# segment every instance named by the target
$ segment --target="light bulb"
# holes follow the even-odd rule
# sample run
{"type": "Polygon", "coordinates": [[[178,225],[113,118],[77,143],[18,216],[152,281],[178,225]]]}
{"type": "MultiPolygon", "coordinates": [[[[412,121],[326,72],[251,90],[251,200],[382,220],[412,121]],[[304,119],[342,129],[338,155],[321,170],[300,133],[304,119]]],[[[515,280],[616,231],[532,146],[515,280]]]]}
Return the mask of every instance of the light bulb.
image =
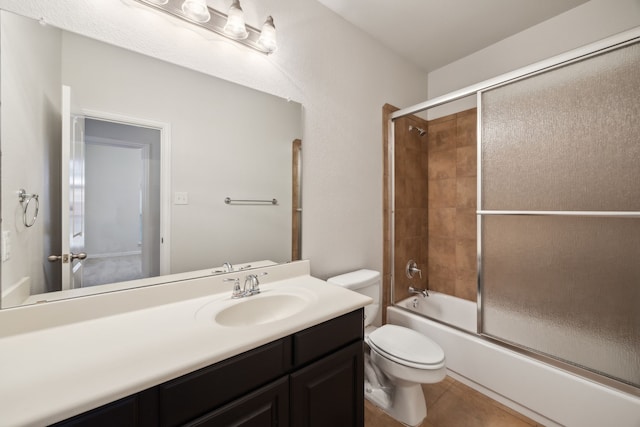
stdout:
{"type": "Polygon", "coordinates": [[[228,16],[226,24],[224,27],[224,31],[229,37],[240,40],[248,38],[248,33],[246,27],[243,12],[238,0],[234,0],[228,12],[228,16]]]}
{"type": "Polygon", "coordinates": [[[274,52],[277,48],[276,35],[276,31],[272,16],[269,16],[262,27],[261,34],[257,42],[257,43],[265,52],[270,53],[274,52]]]}
{"type": "Polygon", "coordinates": [[[185,0],[182,6],[182,10],[188,18],[194,21],[201,23],[208,22],[211,17],[205,0],[185,0]]]}

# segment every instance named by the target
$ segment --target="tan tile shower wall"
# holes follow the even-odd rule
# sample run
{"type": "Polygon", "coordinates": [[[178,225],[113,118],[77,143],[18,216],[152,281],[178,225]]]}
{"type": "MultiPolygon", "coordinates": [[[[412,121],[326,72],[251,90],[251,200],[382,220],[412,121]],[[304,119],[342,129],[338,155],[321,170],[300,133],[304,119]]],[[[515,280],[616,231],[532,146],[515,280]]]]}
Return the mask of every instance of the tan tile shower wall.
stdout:
{"type": "Polygon", "coordinates": [[[474,301],[477,295],[476,236],[476,166],[477,162],[476,143],[476,109],[466,111],[430,121],[428,131],[428,278],[430,289],[474,301]]]}
{"type": "MultiPolygon", "coordinates": [[[[395,261],[395,299],[400,300],[408,296],[407,286],[428,284],[430,289],[475,301],[477,292],[476,253],[476,109],[463,112],[428,122],[416,117],[409,117],[395,121],[396,143],[395,175],[396,195],[395,261]],[[425,273],[422,281],[405,279],[404,268],[409,258],[414,258],[425,273]],[[421,137],[415,132],[408,132],[409,124],[429,130],[428,135],[421,137]]],[[[389,193],[390,189],[388,147],[388,117],[399,108],[387,104],[383,107],[384,199],[383,307],[391,305],[391,253],[389,193]]],[[[386,323],[386,310],[382,310],[383,323],[386,323]]]]}
{"type": "Polygon", "coordinates": [[[403,299],[409,296],[408,287],[427,288],[428,254],[428,183],[427,169],[428,163],[428,135],[421,136],[416,129],[409,131],[409,126],[427,130],[427,122],[417,117],[407,117],[399,119],[395,122],[395,134],[396,138],[395,153],[395,224],[394,247],[395,252],[394,265],[394,293],[396,300],[403,299]],[[422,278],[416,275],[411,279],[407,277],[405,271],[408,260],[414,260],[422,271],[422,278]]]}

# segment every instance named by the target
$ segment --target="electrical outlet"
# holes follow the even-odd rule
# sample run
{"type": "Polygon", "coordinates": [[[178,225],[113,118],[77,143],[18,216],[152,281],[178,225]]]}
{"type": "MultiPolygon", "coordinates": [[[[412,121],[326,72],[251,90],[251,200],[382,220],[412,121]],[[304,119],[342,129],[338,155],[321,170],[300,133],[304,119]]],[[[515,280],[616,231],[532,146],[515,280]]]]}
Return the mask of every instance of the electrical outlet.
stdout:
{"type": "Polygon", "coordinates": [[[5,262],[9,260],[11,255],[11,249],[10,232],[8,231],[2,231],[2,235],[1,256],[2,262],[5,262]]]}
{"type": "Polygon", "coordinates": [[[188,203],[188,193],[186,192],[175,192],[174,195],[174,204],[177,205],[187,205],[188,203]]]}

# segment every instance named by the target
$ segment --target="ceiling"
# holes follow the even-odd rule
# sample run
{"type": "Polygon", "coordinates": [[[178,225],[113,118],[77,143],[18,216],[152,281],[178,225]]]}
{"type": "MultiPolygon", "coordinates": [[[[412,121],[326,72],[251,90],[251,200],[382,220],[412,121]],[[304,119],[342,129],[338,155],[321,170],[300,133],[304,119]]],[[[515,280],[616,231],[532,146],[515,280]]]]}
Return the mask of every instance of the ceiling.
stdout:
{"type": "Polygon", "coordinates": [[[432,71],[584,3],[589,0],[317,0],[321,3],[381,43],[426,71],[432,71]]]}

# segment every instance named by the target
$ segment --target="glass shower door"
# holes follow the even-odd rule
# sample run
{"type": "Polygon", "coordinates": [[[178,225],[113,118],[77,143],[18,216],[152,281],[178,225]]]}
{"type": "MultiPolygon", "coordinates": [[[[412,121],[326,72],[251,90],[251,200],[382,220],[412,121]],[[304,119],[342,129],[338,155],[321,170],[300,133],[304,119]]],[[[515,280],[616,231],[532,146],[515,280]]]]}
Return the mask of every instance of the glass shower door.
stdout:
{"type": "Polygon", "coordinates": [[[480,331],[486,336],[561,360],[636,387],[640,386],[640,42],[612,49],[480,92],[480,195],[479,200],[480,236],[480,331]]]}

